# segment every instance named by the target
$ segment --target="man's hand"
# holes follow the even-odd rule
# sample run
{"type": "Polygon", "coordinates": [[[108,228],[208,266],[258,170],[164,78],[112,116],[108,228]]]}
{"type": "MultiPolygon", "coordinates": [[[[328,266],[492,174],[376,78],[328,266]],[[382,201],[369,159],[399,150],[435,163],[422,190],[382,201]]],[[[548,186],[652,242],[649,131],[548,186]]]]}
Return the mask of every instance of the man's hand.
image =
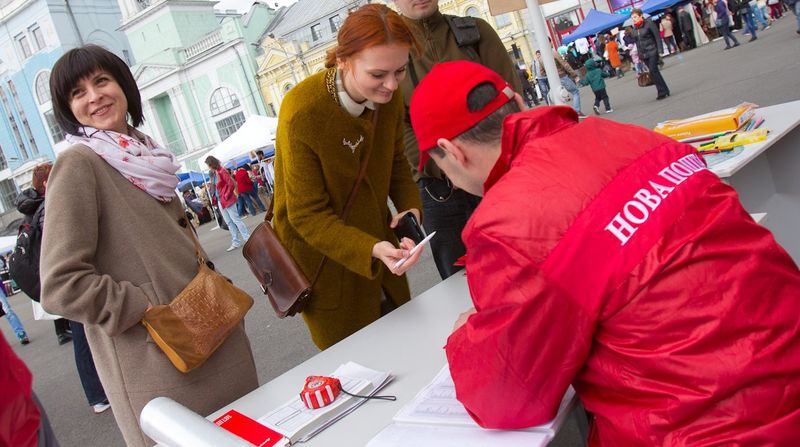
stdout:
{"type": "Polygon", "coordinates": [[[455,323],[453,328],[453,332],[454,332],[466,323],[466,322],[469,317],[477,312],[475,308],[473,307],[468,310],[460,314],[459,317],[455,323]]]}

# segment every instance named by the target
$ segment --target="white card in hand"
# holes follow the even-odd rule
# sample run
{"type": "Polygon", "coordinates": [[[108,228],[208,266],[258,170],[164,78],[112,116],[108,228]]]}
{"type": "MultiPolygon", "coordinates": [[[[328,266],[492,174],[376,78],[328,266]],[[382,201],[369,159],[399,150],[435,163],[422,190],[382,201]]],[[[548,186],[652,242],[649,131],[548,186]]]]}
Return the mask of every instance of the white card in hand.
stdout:
{"type": "MultiPolygon", "coordinates": [[[[419,248],[427,244],[430,240],[436,233],[436,231],[429,234],[409,251],[409,257],[413,256],[419,248]]],[[[395,269],[398,268],[404,264],[408,258],[403,258],[396,262],[394,266],[395,269]]]]}

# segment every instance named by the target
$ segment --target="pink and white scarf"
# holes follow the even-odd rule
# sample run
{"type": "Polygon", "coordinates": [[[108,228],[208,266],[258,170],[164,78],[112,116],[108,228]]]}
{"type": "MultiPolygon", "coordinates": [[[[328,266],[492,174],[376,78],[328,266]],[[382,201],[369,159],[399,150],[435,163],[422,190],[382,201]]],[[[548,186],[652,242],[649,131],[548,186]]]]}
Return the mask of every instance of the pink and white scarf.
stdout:
{"type": "Polygon", "coordinates": [[[65,139],[72,144],[81,144],[89,147],[135,186],[162,202],[170,202],[175,196],[175,189],[179,180],[175,174],[180,167],[175,161],[174,155],[154,142],[148,135],[131,128],[131,136],[108,130],[100,130],[85,126],[80,129],[83,135],[76,135],[68,134],[65,139]]]}

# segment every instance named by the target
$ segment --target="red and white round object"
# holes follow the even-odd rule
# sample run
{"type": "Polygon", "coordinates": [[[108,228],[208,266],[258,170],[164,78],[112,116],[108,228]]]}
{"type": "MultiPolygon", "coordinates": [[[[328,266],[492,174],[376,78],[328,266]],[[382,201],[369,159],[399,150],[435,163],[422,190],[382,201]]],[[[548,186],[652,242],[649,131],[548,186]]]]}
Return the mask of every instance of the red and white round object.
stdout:
{"type": "Polygon", "coordinates": [[[300,395],[301,399],[307,408],[312,409],[319,409],[332,403],[340,393],[341,387],[340,381],[336,378],[321,376],[308,376],[304,387],[300,395]]]}

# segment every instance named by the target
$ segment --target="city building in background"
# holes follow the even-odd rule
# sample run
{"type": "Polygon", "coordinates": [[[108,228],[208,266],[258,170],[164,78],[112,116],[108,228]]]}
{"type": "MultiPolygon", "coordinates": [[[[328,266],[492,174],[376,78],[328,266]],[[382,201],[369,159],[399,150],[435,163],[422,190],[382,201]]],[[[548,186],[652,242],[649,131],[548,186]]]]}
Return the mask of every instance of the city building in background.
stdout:
{"type": "Polygon", "coordinates": [[[283,9],[264,34],[259,42],[258,73],[259,88],[267,106],[269,116],[276,116],[283,97],[293,86],[306,77],[324,69],[326,52],[335,45],[337,32],[349,12],[367,3],[367,0],[301,0],[283,9]]]}
{"type": "Polygon", "coordinates": [[[40,163],[55,160],[55,148],[63,146],[64,133],[55,121],[49,87],[50,69],[58,58],[71,48],[88,43],[102,45],[132,65],[134,60],[124,34],[118,31],[121,15],[120,8],[115,2],[106,0],[66,0],[62,1],[34,0],[0,0],[0,211],[2,223],[9,223],[6,214],[17,214],[13,203],[17,192],[29,186],[33,167],[40,163]]]}
{"type": "Polygon", "coordinates": [[[218,11],[214,9],[215,2],[204,0],[118,0],[123,16],[120,28],[127,36],[137,64],[131,68],[141,92],[145,119],[142,130],[153,137],[176,155],[184,170],[203,169],[202,158],[210,149],[236,131],[250,115],[267,115],[268,111],[262,98],[257,81],[256,44],[280,11],[260,2],[254,2],[244,15],[234,11],[218,11]]]}
{"type": "MultiPolygon", "coordinates": [[[[300,0],[280,13],[260,41],[260,48],[258,78],[261,91],[271,117],[279,110],[281,101],[286,92],[304,78],[323,69],[326,51],[335,45],[336,31],[349,12],[368,2],[364,0],[300,0]]],[[[535,52],[527,28],[527,19],[523,11],[491,16],[485,0],[441,0],[439,4],[441,13],[482,18],[496,29],[510,56],[519,66],[529,67],[535,52]]],[[[560,0],[570,4],[561,6],[579,8],[577,0],[560,0]]],[[[553,18],[563,11],[551,7],[553,18]]],[[[379,1],[394,9],[394,1],[379,1]]]]}

